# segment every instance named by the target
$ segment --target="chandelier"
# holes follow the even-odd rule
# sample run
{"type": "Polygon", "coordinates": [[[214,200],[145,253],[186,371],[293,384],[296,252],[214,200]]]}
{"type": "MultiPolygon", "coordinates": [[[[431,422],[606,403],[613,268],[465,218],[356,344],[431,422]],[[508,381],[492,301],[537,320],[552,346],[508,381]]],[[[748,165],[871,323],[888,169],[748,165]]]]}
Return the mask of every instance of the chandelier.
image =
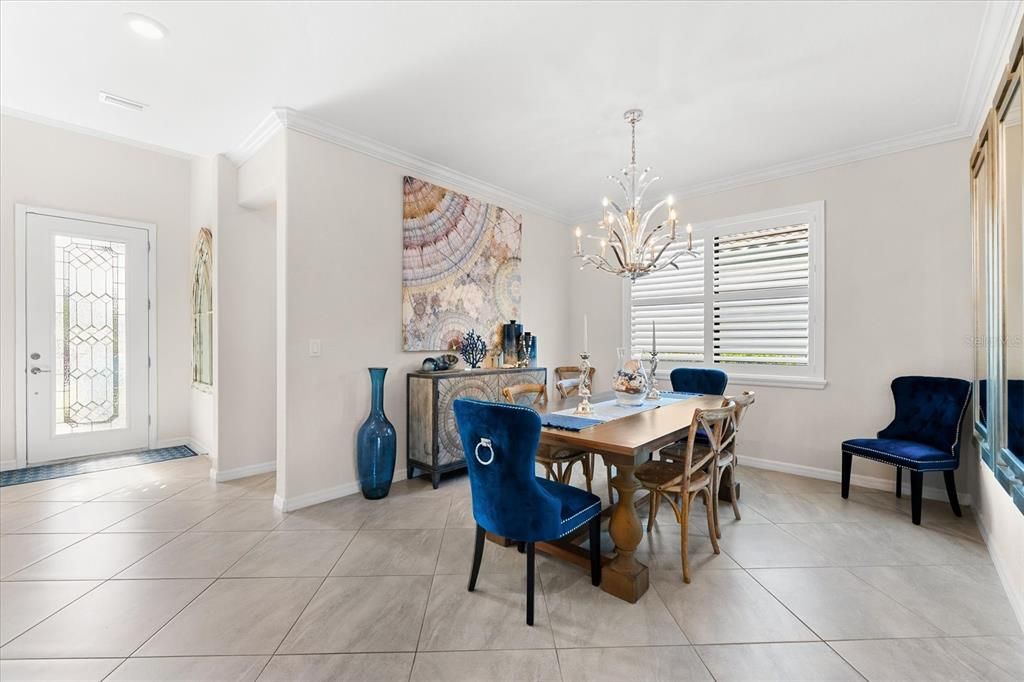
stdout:
{"type": "Polygon", "coordinates": [[[635,281],[640,276],[670,267],[678,269],[677,260],[681,257],[699,257],[692,244],[692,225],[686,224],[687,248],[672,251],[668,257],[663,258],[668,248],[677,243],[677,217],[673,199],[670,195],[644,212],[642,206],[644,195],[651,184],[659,180],[658,176],[649,177],[651,168],[639,169],[636,160],[635,125],[642,119],[643,113],[641,109],[630,109],[624,113],[624,118],[631,128],[631,161],[618,175],[608,176],[624,193],[623,207],[605,197],[602,202],[603,216],[597,227],[601,235],[585,235],[590,239],[599,239],[600,251],[596,254],[585,254],[582,243],[583,231],[579,225],[575,229],[576,244],[575,257],[582,259],[581,270],[588,265],[635,281]],[[662,207],[667,207],[667,217],[652,228],[652,219],[662,207]]]}

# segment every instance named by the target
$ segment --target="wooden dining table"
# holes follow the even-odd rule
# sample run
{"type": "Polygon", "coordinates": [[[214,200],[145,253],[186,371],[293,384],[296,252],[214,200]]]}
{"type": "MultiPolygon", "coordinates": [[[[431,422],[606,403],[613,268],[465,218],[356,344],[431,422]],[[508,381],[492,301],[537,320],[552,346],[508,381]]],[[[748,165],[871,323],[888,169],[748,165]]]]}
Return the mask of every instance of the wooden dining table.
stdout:
{"type": "MultiPolygon", "coordinates": [[[[602,557],[602,590],[634,604],[649,588],[648,567],[636,558],[635,553],[643,537],[643,526],[636,508],[636,493],[641,487],[634,475],[634,470],[660,448],[686,437],[695,410],[722,406],[723,395],[700,395],[575,431],[546,427],[542,428],[540,443],[571,448],[600,455],[606,464],[615,466],[616,474],[611,480],[611,484],[618,494],[618,500],[604,513],[610,513],[609,534],[615,545],[614,555],[602,557]]],[[[588,567],[588,553],[576,543],[586,537],[584,533],[556,542],[536,544],[539,551],[561,557],[588,567]]],[[[545,406],[533,405],[542,414],[564,410],[577,405],[580,400],[577,395],[566,398],[550,400],[545,406]]],[[[591,396],[592,404],[614,399],[614,394],[610,392],[591,396]]]]}

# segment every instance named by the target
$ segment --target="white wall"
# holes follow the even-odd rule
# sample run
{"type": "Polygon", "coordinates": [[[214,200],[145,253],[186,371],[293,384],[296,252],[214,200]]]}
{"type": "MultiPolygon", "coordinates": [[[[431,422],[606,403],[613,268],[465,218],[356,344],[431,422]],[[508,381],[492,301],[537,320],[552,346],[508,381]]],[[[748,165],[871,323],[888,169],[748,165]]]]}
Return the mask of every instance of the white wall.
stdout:
{"type": "MultiPolygon", "coordinates": [[[[931,374],[970,378],[973,370],[969,338],[973,332],[969,198],[966,167],[971,141],[964,139],[682,201],[681,220],[695,223],[819,200],[826,201],[826,389],[816,390],[730,384],[729,391],[757,390],[758,401],[745,420],[742,447],[748,463],[755,457],[781,464],[796,472],[839,477],[841,441],[849,438],[871,436],[889,422],[893,413],[889,381],[900,374],[931,374]]],[[[623,338],[622,288],[618,279],[603,273],[573,271],[570,290],[574,321],[588,311],[597,385],[606,388],[623,338]]],[[[855,460],[854,474],[887,480],[894,477],[894,468],[865,460],[855,460]]],[[[925,483],[933,495],[946,498],[939,475],[929,474],[925,483]]],[[[958,479],[962,493],[967,492],[965,465],[958,479]]],[[[972,447],[961,451],[965,462],[971,462],[972,447]]],[[[668,378],[668,368],[658,373],[668,378]]]]}
{"type": "MultiPolygon", "coordinates": [[[[286,132],[286,193],[285,224],[279,225],[278,256],[286,259],[282,310],[280,306],[278,323],[285,340],[278,359],[284,366],[283,400],[279,400],[279,456],[278,493],[289,509],[354,491],[357,478],[354,454],[356,433],[369,410],[368,366],[386,366],[385,409],[398,434],[398,469],[405,468],[405,372],[417,368],[428,353],[403,353],[401,343],[402,180],[404,169],[291,130],[286,132]],[[322,340],[322,357],[308,356],[309,339],[322,340]]],[[[539,362],[551,368],[568,360],[566,349],[570,239],[567,227],[533,215],[523,214],[522,306],[520,316],[528,328],[538,334],[539,362]]]]}
{"type": "Polygon", "coordinates": [[[190,432],[189,402],[191,337],[189,318],[188,278],[192,230],[190,223],[190,160],[4,115],[0,117],[0,356],[0,459],[12,459],[15,445],[14,268],[14,204],[19,203],[157,224],[157,323],[158,345],[156,365],[158,379],[157,412],[159,442],[186,442],[190,432]]]}
{"type": "Polygon", "coordinates": [[[997,482],[992,471],[977,457],[974,464],[972,496],[975,514],[1004,587],[1019,622],[1024,628],[1024,515],[1014,504],[1009,495],[997,482]]]}

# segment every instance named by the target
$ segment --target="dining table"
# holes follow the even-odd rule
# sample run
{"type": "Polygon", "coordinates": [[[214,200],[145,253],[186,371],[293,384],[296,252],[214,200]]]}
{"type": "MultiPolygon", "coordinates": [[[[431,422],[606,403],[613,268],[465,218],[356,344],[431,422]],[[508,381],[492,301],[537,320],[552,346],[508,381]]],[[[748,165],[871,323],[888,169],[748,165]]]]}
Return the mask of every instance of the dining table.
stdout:
{"type": "MultiPolygon", "coordinates": [[[[614,546],[614,554],[602,556],[602,590],[631,603],[638,601],[649,587],[648,567],[636,558],[636,551],[643,537],[643,525],[637,511],[637,493],[641,487],[634,474],[635,468],[649,459],[659,449],[686,437],[696,409],[720,407],[724,396],[703,394],[689,396],[658,407],[583,428],[577,431],[545,426],[541,430],[540,444],[567,447],[601,456],[605,463],[614,467],[616,473],[610,482],[617,493],[617,500],[602,512],[610,516],[608,531],[614,546]]],[[[559,541],[537,544],[537,550],[566,559],[585,567],[589,565],[588,552],[578,544],[586,539],[586,533],[577,533],[559,541]]],[[[546,405],[533,405],[542,414],[564,411],[580,403],[580,396],[574,396],[549,400],[546,405]]],[[[591,395],[590,402],[594,404],[615,399],[614,392],[591,395]]]]}

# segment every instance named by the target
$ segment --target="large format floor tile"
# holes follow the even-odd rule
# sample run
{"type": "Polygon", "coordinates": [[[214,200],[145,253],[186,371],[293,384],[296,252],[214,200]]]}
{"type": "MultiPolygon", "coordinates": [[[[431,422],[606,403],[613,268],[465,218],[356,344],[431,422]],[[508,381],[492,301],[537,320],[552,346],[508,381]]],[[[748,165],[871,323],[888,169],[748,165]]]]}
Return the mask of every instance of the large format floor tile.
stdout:
{"type": "Polygon", "coordinates": [[[273,654],[320,584],[319,578],[246,578],[218,580],[139,649],[137,656],[251,655],[273,654]]]}
{"type": "Polygon", "coordinates": [[[12,533],[47,518],[80,505],[80,502],[61,502],[24,501],[0,505],[0,533],[12,533]]]}
{"type": "Polygon", "coordinates": [[[64,485],[52,487],[27,499],[34,501],[64,501],[83,502],[93,500],[124,486],[118,477],[97,476],[91,473],[91,475],[67,477],[64,485]]]}
{"type": "Polygon", "coordinates": [[[328,577],[280,647],[279,653],[323,653],[415,651],[431,579],[425,576],[387,577],[328,577]]]}
{"type": "Polygon", "coordinates": [[[251,682],[257,679],[267,662],[269,656],[204,656],[202,657],[178,657],[130,658],[120,665],[104,682],[155,682],[209,680],[215,680],[219,682],[251,682]]]}
{"type": "Polygon", "coordinates": [[[0,582],[0,644],[6,643],[97,586],[100,582],[88,581],[45,581],[41,582],[0,582]]]}
{"type": "Polygon", "coordinates": [[[47,490],[65,485],[71,482],[74,477],[64,477],[14,485],[0,487],[0,505],[10,503],[29,498],[47,490]]]}
{"type": "Polygon", "coordinates": [[[359,530],[370,515],[374,503],[364,499],[360,496],[350,496],[339,499],[300,509],[289,514],[276,530],[282,531],[301,530],[359,530]]]}
{"type": "Polygon", "coordinates": [[[554,643],[548,619],[549,606],[538,583],[536,590],[534,627],[526,626],[526,596],[525,575],[501,574],[480,575],[474,592],[467,592],[468,575],[438,575],[434,577],[419,643],[419,651],[454,651],[498,649],[554,648],[554,643]]]}
{"type": "Polygon", "coordinates": [[[986,637],[969,637],[959,638],[957,641],[972,651],[981,655],[999,666],[1011,674],[1017,674],[1024,669],[1024,636],[1005,637],[984,636],[986,637]]]}
{"type": "Polygon", "coordinates": [[[389,653],[381,654],[276,655],[267,666],[259,678],[259,682],[294,682],[298,680],[305,682],[366,682],[370,680],[374,682],[408,682],[413,663],[414,655],[410,653],[389,653]]]}
{"type": "Polygon", "coordinates": [[[444,529],[451,502],[449,497],[434,498],[430,497],[407,497],[405,498],[386,499],[373,507],[362,528],[367,529],[388,529],[392,530],[409,529],[444,529]]]}
{"type": "Polygon", "coordinates": [[[96,499],[100,501],[160,501],[173,496],[194,485],[194,481],[187,479],[164,479],[147,480],[131,483],[118,488],[96,499]]]}
{"type": "Polygon", "coordinates": [[[857,576],[912,611],[920,615],[949,635],[1021,635],[1021,630],[993,566],[969,566],[864,567],[849,569],[857,576]]]}
{"type": "Polygon", "coordinates": [[[243,557],[226,573],[226,577],[272,577],[295,576],[306,577],[327,576],[355,535],[353,531],[288,531],[270,533],[243,557]]]}
{"type": "Polygon", "coordinates": [[[589,573],[576,567],[545,563],[541,568],[543,591],[549,611],[556,644],[560,648],[624,646],[681,645],[688,643],[657,591],[649,590],[637,603],[626,606],[623,601],[592,585],[589,573]]]}
{"type": "Polygon", "coordinates": [[[563,682],[617,682],[621,680],[633,680],[639,682],[664,682],[701,681],[713,679],[691,646],[664,646],[660,647],[635,647],[592,649],[559,649],[558,654],[563,682]]]}
{"type": "Polygon", "coordinates": [[[340,576],[409,575],[434,575],[444,530],[436,529],[421,530],[362,530],[358,532],[330,574],[340,576]]]}
{"type": "Polygon", "coordinates": [[[723,532],[723,537],[720,541],[721,548],[743,568],[801,567],[828,566],[830,561],[821,553],[774,525],[735,526],[727,533],[723,532]]]}
{"type": "Polygon", "coordinates": [[[777,643],[698,646],[699,655],[718,682],[762,681],[789,682],[794,680],[809,681],[857,681],[863,678],[826,644],[821,642],[777,643]]]}
{"type": "Polygon", "coordinates": [[[801,641],[817,640],[816,636],[745,571],[740,570],[704,571],[690,584],[686,584],[678,577],[656,578],[652,589],[659,594],[690,642],[696,644],[801,641]]]}
{"type": "MultiPolygon", "coordinates": [[[[115,576],[120,579],[169,578],[218,578],[266,535],[263,531],[214,533],[190,532],[179,535],[173,540],[115,576]]],[[[108,533],[100,537],[120,537],[125,534],[108,533]]]]}
{"type": "Polygon", "coordinates": [[[88,534],[12,534],[0,536],[0,579],[5,578],[39,561],[88,537],[88,534]]]}
{"type": "Polygon", "coordinates": [[[794,568],[790,569],[763,569],[750,571],[754,578],[764,586],[822,639],[856,639],[898,637],[925,637],[940,636],[942,631],[917,614],[905,608],[892,599],[843,568],[794,568]]]}
{"type": "Polygon", "coordinates": [[[965,681],[1008,682],[1020,678],[1008,673],[981,655],[976,653],[955,639],[901,639],[846,641],[831,642],[831,646],[869,681],[907,680],[945,682],[952,680],[965,681]]]}
{"type": "Polygon", "coordinates": [[[150,581],[109,581],[101,585],[7,644],[0,649],[0,658],[124,657],[130,655],[151,635],[207,587],[209,580],[154,580],[150,581]]]}
{"type": "Polygon", "coordinates": [[[270,503],[264,500],[248,500],[244,498],[226,503],[222,508],[197,525],[194,530],[201,531],[252,531],[259,530],[270,531],[279,525],[284,518],[283,514],[270,503]]]}
{"type": "Polygon", "coordinates": [[[87,659],[66,659],[0,660],[0,678],[5,682],[100,682],[106,678],[109,673],[121,663],[121,658],[91,658],[87,659]]]}
{"type": "MultiPolygon", "coordinates": [[[[444,532],[435,570],[435,574],[467,574],[471,569],[476,529],[454,528],[446,528],[444,532]]],[[[482,575],[493,573],[513,573],[525,577],[526,569],[525,554],[519,553],[514,546],[506,547],[490,541],[485,541],[480,571],[482,575]]]]}
{"type": "Polygon", "coordinates": [[[187,530],[217,511],[223,503],[216,501],[207,501],[179,500],[173,498],[157,503],[130,517],[106,529],[106,532],[181,532],[187,530]]]}
{"type": "Polygon", "coordinates": [[[37,562],[7,578],[7,580],[103,580],[111,577],[175,538],[175,533],[128,533],[122,534],[96,534],[37,562]]]}
{"type": "Polygon", "coordinates": [[[142,501],[140,502],[89,502],[83,503],[19,529],[23,533],[94,533],[102,530],[151,506],[154,502],[142,501]]]}
{"type": "Polygon", "coordinates": [[[477,682],[484,679],[493,682],[561,682],[558,660],[554,649],[544,650],[439,652],[421,652],[417,654],[411,677],[411,682],[477,682]]]}

